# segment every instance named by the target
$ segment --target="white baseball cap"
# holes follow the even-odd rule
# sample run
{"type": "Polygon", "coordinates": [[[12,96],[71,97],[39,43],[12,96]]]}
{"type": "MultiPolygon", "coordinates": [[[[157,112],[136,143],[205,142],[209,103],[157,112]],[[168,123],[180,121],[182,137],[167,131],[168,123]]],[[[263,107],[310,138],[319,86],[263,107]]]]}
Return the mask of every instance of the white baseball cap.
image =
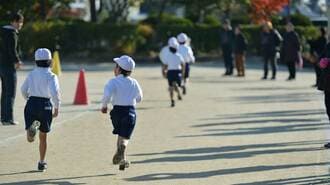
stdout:
{"type": "Polygon", "coordinates": [[[124,55],[118,58],[115,58],[113,59],[114,61],[115,62],[123,69],[127,71],[133,71],[135,67],[135,62],[130,56],[124,55]]]}
{"type": "Polygon", "coordinates": [[[50,50],[46,48],[40,48],[36,50],[35,53],[35,61],[46,60],[51,60],[52,58],[52,56],[50,50]]]}
{"type": "Polygon", "coordinates": [[[188,40],[188,36],[184,33],[180,33],[177,37],[178,42],[183,43],[187,41],[188,40]]]}
{"type": "Polygon", "coordinates": [[[177,49],[179,46],[179,45],[176,38],[175,37],[171,37],[168,41],[169,48],[170,47],[177,49]]]}

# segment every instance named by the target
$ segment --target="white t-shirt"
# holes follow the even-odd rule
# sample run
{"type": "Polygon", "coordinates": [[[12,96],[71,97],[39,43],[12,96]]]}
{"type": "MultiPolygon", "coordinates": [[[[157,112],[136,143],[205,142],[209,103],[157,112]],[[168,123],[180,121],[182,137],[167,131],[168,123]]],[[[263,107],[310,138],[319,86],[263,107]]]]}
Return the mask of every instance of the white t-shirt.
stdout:
{"type": "Polygon", "coordinates": [[[51,98],[55,108],[59,108],[60,104],[60,88],[57,76],[53,73],[51,71],[49,67],[48,68],[36,67],[34,70],[29,73],[21,87],[21,92],[24,98],[27,99],[32,96],[46,98],[51,98]]]}
{"type": "Polygon", "coordinates": [[[105,86],[104,91],[104,95],[102,101],[102,107],[106,107],[111,101],[112,105],[129,106],[135,106],[137,102],[141,101],[143,96],[141,87],[140,86],[138,82],[134,79],[130,77],[125,77],[121,74],[110,80],[109,81],[105,86]]]}
{"type": "Polygon", "coordinates": [[[185,63],[193,63],[195,62],[195,58],[192,50],[191,47],[185,44],[180,44],[178,49],[178,53],[180,53],[184,59],[185,63]]]}
{"type": "Polygon", "coordinates": [[[184,60],[182,56],[177,52],[178,53],[174,53],[170,52],[169,47],[167,46],[165,46],[161,51],[159,55],[160,59],[163,64],[168,66],[167,70],[181,70],[182,68],[182,66],[180,65],[184,64],[184,60]]]}

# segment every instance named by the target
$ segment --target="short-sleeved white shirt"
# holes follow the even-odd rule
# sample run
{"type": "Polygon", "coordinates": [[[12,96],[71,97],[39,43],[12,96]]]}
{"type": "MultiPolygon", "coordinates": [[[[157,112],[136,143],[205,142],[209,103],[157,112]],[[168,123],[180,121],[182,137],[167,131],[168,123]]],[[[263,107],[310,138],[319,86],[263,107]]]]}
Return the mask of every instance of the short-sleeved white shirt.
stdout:
{"type": "Polygon", "coordinates": [[[168,66],[167,70],[181,70],[182,68],[182,66],[180,65],[184,64],[184,60],[182,56],[177,52],[178,53],[174,53],[170,52],[169,47],[167,46],[165,46],[161,51],[159,55],[160,59],[163,64],[168,66]]]}
{"type": "Polygon", "coordinates": [[[143,96],[141,87],[140,86],[138,82],[134,79],[130,77],[124,77],[123,75],[119,75],[112,79],[105,85],[103,98],[102,101],[102,107],[106,107],[111,101],[112,105],[127,106],[135,106],[137,102],[141,101],[143,96]]]}
{"type": "Polygon", "coordinates": [[[179,52],[184,59],[185,63],[193,63],[195,62],[195,58],[192,50],[191,47],[185,44],[180,44],[178,50],[178,54],[179,52]]]}

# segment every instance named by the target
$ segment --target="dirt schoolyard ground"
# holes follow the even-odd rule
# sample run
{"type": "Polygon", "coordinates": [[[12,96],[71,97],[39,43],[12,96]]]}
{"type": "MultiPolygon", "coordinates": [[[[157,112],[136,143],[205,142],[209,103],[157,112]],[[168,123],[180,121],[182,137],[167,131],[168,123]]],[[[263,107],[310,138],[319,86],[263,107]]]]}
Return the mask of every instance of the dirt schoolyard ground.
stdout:
{"type": "MultiPolygon", "coordinates": [[[[329,121],[325,113],[322,93],[311,87],[314,82],[315,76],[311,69],[298,71],[297,80],[289,82],[285,81],[288,75],[286,68],[282,65],[276,81],[260,80],[263,71],[257,66],[247,70],[245,78],[229,77],[221,77],[224,70],[219,64],[210,62],[192,66],[191,81],[187,95],[183,97],[183,101],[177,101],[175,108],[171,108],[167,88],[167,81],[161,77],[160,65],[138,65],[133,75],[140,83],[144,92],[144,101],[137,106],[137,124],[128,151],[131,167],[124,171],[119,171],[117,166],[111,164],[115,148],[116,137],[111,134],[112,130],[108,115],[101,114],[99,109],[105,83],[113,77],[112,64],[102,64],[95,66],[85,66],[89,101],[89,105],[77,106],[72,104],[76,88],[80,65],[63,65],[63,74],[59,77],[62,90],[62,104],[59,117],[54,120],[52,131],[49,135],[47,158],[48,170],[43,173],[36,171],[38,158],[38,140],[31,144],[26,142],[23,119],[24,102],[18,87],[15,114],[20,126],[0,126],[0,185],[47,184],[71,185],[76,184],[99,184],[128,185],[132,184],[173,185],[214,185],[233,184],[237,185],[268,184],[330,184],[329,170],[330,164],[330,151],[321,148],[329,137],[329,121]]],[[[19,88],[29,70],[27,69],[18,73],[19,88]]]]}

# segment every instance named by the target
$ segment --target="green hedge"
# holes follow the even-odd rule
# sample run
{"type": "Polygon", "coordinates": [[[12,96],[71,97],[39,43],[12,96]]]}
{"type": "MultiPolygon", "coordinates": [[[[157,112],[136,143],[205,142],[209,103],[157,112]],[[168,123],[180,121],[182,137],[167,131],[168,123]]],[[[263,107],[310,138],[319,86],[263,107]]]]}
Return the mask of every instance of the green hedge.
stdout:
{"type": "MultiPolygon", "coordinates": [[[[46,47],[54,50],[58,44],[63,55],[79,55],[83,53],[85,55],[95,55],[104,54],[112,56],[125,53],[130,54],[148,56],[152,53],[158,52],[162,46],[167,44],[167,41],[170,36],[175,36],[181,32],[186,32],[192,39],[192,44],[193,48],[196,53],[210,53],[219,51],[219,34],[220,26],[212,26],[204,24],[197,25],[189,24],[179,25],[181,24],[158,24],[153,26],[146,23],[138,25],[116,25],[87,23],[79,21],[73,22],[66,22],[57,21],[53,22],[41,22],[25,25],[21,33],[22,49],[25,54],[32,56],[35,49],[41,47],[46,47]]],[[[248,51],[252,53],[257,53],[259,44],[260,27],[255,25],[243,25],[242,30],[249,43],[248,51]]],[[[316,27],[310,26],[306,27],[296,27],[297,32],[305,38],[318,37],[318,31],[316,27]]],[[[279,31],[283,32],[284,28],[280,26],[279,31]]]]}

